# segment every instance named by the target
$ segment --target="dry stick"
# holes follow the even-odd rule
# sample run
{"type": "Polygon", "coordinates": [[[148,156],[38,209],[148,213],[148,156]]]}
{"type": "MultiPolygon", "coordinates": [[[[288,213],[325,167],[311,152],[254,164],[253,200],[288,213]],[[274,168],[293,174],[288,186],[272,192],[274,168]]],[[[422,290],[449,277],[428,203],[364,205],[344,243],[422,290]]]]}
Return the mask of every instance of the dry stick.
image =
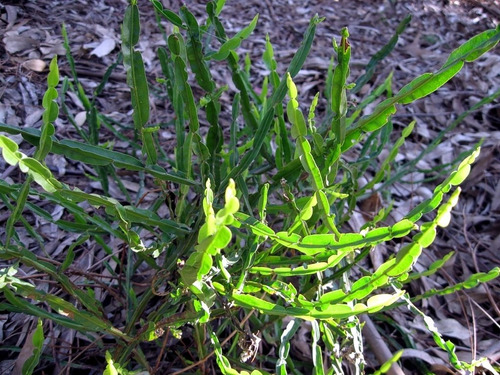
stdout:
{"type": "MultiPolygon", "coordinates": [[[[364,323],[362,331],[363,332],[363,336],[375,355],[381,366],[393,357],[393,355],[387,345],[376,328],[370,317],[366,313],[359,316],[360,321],[364,323]]],[[[378,246],[375,246],[374,250],[370,252],[370,256],[374,269],[376,269],[382,264],[382,260],[379,256],[378,246]]],[[[404,375],[402,368],[395,361],[387,372],[388,375],[404,375]]]]}
{"type": "Polygon", "coordinates": [[[466,295],[466,296],[470,302],[471,302],[488,318],[496,327],[500,329],[500,325],[492,316],[471,297],[466,295]]]}
{"type": "MultiPolygon", "coordinates": [[[[494,297],[492,295],[487,283],[483,283],[482,285],[484,288],[489,300],[490,304],[493,308],[498,316],[499,318],[500,316],[500,309],[497,304],[494,297]]],[[[451,278],[446,272],[447,271],[442,270],[443,275],[446,277],[449,283],[454,282],[451,278]]],[[[491,319],[493,323],[497,324],[493,317],[486,313],[484,309],[481,308],[482,312],[491,319]]],[[[452,236],[451,239],[457,243],[457,244],[462,245],[462,243],[458,241],[455,237],[452,236]]],[[[471,253],[471,255],[474,260],[474,253],[471,253]]],[[[466,293],[467,298],[471,298],[466,293]]],[[[477,258],[475,258],[476,260],[477,262],[477,258]]],[[[478,269],[477,272],[479,272],[478,269]]],[[[469,236],[464,236],[467,237],[469,236]]]]}
{"type": "MultiPolygon", "coordinates": [[[[364,323],[363,330],[362,328],[363,335],[366,341],[372,350],[381,365],[385,363],[393,357],[393,355],[386,344],[384,340],[376,329],[375,325],[367,314],[363,314],[359,316],[360,321],[364,323]]],[[[393,363],[389,370],[387,372],[388,375],[404,375],[404,373],[400,366],[396,363],[393,363]]]]}
{"type": "MultiPolygon", "coordinates": [[[[202,359],[195,363],[181,370],[175,372],[171,375],[178,375],[190,370],[191,369],[197,367],[205,362],[216,353],[213,351],[206,356],[202,359]]],[[[240,328],[244,328],[243,327],[247,320],[251,317],[255,310],[252,310],[243,319],[240,323],[240,328]]],[[[239,331],[235,330],[221,343],[221,347],[222,347],[239,331]]]]}
{"type": "Polygon", "coordinates": [[[266,4],[270,14],[271,18],[274,22],[277,22],[273,7],[270,1],[269,0],[265,0],[266,4]]]}
{"type": "Polygon", "coordinates": [[[170,330],[169,327],[165,333],[165,335],[161,350],[156,362],[154,369],[153,368],[152,373],[153,375],[157,374],[159,368],[161,363],[162,357],[163,357],[166,346],[168,340],[169,332],[170,334],[170,330]]]}
{"type": "Polygon", "coordinates": [[[58,375],[62,375],[65,371],[69,374],[69,370],[71,369],[71,364],[73,363],[87,351],[98,344],[100,339],[101,340],[107,335],[101,335],[94,338],[94,341],[82,349],[81,350],[74,358],[71,358],[71,353],[73,352],[70,352],[70,358],[67,363],[62,369],[59,373],[58,375]]]}
{"type": "MultiPolygon", "coordinates": [[[[477,343],[476,324],[474,310],[471,303],[470,298],[468,298],[470,308],[472,323],[472,331],[468,323],[469,331],[472,337],[470,337],[471,347],[471,356],[473,361],[476,360],[477,350],[477,343]]],[[[479,269],[476,256],[476,247],[473,247],[469,240],[467,233],[467,229],[466,224],[467,222],[465,214],[465,208],[462,212],[464,220],[463,221],[463,225],[464,237],[469,247],[469,251],[472,256],[476,272],[479,272],[479,269]]],[[[469,297],[467,293],[463,293],[468,297],[469,297]]]]}
{"type": "Polygon", "coordinates": [[[468,300],[471,313],[472,327],[472,337],[471,339],[472,343],[471,354],[472,360],[471,362],[476,360],[477,354],[477,331],[475,314],[472,305],[470,298],[468,300]]]}
{"type": "MultiPolygon", "coordinates": [[[[472,302],[474,302],[467,293],[463,293],[467,296],[470,308],[472,321],[473,325],[471,344],[471,355],[473,360],[477,359],[476,358],[477,352],[477,342],[476,325],[476,321],[474,311],[472,307],[472,302]]],[[[465,208],[462,212],[463,216],[463,231],[464,237],[469,247],[469,251],[472,256],[473,261],[476,272],[480,272],[476,254],[477,247],[473,247],[468,237],[466,223],[468,222],[466,221],[465,208]]],[[[483,285],[489,300],[494,309],[497,313],[500,317],[500,313],[498,307],[487,286],[485,282],[483,285]]]]}
{"type": "MultiPolygon", "coordinates": [[[[462,211],[463,221],[463,234],[469,248],[469,253],[471,254],[476,272],[480,272],[480,270],[477,259],[476,250],[472,245],[469,239],[466,225],[467,223],[465,210],[462,211]]],[[[498,317],[500,317],[500,310],[496,302],[494,297],[492,295],[487,283],[482,284],[491,305],[495,311],[498,317]]]]}
{"type": "MultiPolygon", "coordinates": [[[[57,351],[56,352],[57,335],[54,331],[54,322],[51,320],[49,320],[48,325],[49,331],[48,336],[50,337],[50,341],[49,342],[51,346],[51,349],[54,362],[54,373],[58,371],[60,371],[60,366],[58,358],[59,358],[57,351]]],[[[71,361],[71,359],[72,354],[70,350],[69,357],[71,361]]],[[[62,344],[64,345],[64,341],[62,344]]]]}

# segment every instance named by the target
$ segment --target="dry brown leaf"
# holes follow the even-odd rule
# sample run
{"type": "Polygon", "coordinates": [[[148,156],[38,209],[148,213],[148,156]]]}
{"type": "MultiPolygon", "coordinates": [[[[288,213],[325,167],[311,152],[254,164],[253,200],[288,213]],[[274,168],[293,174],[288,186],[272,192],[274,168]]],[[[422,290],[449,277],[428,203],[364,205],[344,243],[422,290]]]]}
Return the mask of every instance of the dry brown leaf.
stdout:
{"type": "Polygon", "coordinates": [[[22,63],[22,66],[27,69],[38,72],[43,72],[45,69],[47,65],[43,60],[39,59],[31,59],[22,63]]]}
{"type": "Polygon", "coordinates": [[[22,36],[18,35],[9,35],[11,36],[6,36],[3,40],[6,49],[9,53],[13,54],[37,47],[39,42],[29,37],[22,36]]]}
{"type": "Polygon", "coordinates": [[[0,373],[3,374],[11,374],[14,366],[15,362],[14,360],[4,360],[0,361],[0,373]]]}
{"type": "Polygon", "coordinates": [[[482,342],[479,342],[478,346],[481,351],[481,355],[487,357],[493,361],[497,361],[500,360],[500,341],[495,339],[489,339],[491,340],[486,340],[482,342]]]}
{"type": "Polygon", "coordinates": [[[364,218],[368,221],[373,219],[374,215],[376,215],[380,209],[381,209],[382,205],[381,197],[379,193],[375,192],[370,196],[368,198],[361,202],[359,206],[364,218]]]}
{"type": "Polygon", "coordinates": [[[472,167],[471,171],[468,177],[464,188],[476,185],[480,182],[486,172],[491,164],[494,158],[494,148],[489,148],[483,147],[480,154],[475,163],[472,167]]]}
{"type": "Polygon", "coordinates": [[[75,118],[75,121],[78,126],[82,126],[85,122],[86,121],[87,113],[86,111],[81,111],[76,114],[74,120],[75,118]]]}
{"type": "Polygon", "coordinates": [[[421,360],[431,365],[445,365],[445,363],[441,358],[432,356],[426,352],[422,350],[414,349],[404,349],[402,356],[402,358],[412,358],[412,359],[416,358],[421,360]]]}
{"type": "Polygon", "coordinates": [[[65,175],[66,171],[67,164],[66,158],[62,155],[53,154],[47,157],[47,164],[51,166],[51,167],[55,167],[57,170],[58,177],[61,177],[65,175]]]}
{"type": "Polygon", "coordinates": [[[469,339],[471,334],[468,329],[461,324],[457,320],[450,318],[446,318],[448,319],[444,319],[434,322],[439,332],[443,335],[455,338],[462,340],[465,344],[469,345],[470,343],[469,339]]]}
{"type": "Polygon", "coordinates": [[[451,370],[451,369],[444,365],[438,364],[433,364],[431,367],[431,373],[432,373],[436,375],[446,375],[450,374],[453,375],[458,373],[456,372],[451,370]]]}
{"type": "Polygon", "coordinates": [[[36,320],[34,317],[32,320],[32,326],[30,332],[27,336],[24,344],[15,362],[13,372],[12,370],[12,375],[22,375],[22,368],[24,364],[33,354],[34,350],[33,341],[33,337],[35,333],[36,329],[36,320]]]}
{"type": "Polygon", "coordinates": [[[40,47],[39,46],[40,51],[44,57],[48,58],[52,58],[55,54],[60,56],[65,55],[66,52],[64,47],[61,41],[57,40],[50,40],[52,41],[42,43],[40,47]]]}
{"type": "Polygon", "coordinates": [[[309,322],[303,322],[297,332],[294,336],[291,341],[294,349],[297,350],[304,359],[309,360],[312,358],[311,345],[309,336],[311,333],[311,327],[309,322]]]}
{"type": "Polygon", "coordinates": [[[17,19],[18,13],[18,7],[10,5],[5,6],[5,7],[7,14],[8,25],[6,26],[6,30],[8,30],[12,28],[12,27],[15,23],[17,19]]]}
{"type": "Polygon", "coordinates": [[[94,55],[100,58],[105,56],[112,52],[115,48],[116,47],[116,43],[114,39],[109,38],[105,38],[101,43],[90,52],[90,55],[94,55]]]}
{"type": "Polygon", "coordinates": [[[30,127],[32,126],[41,119],[44,111],[44,109],[37,109],[32,112],[28,114],[28,115],[25,119],[25,123],[24,121],[25,126],[29,126],[30,127]]]}

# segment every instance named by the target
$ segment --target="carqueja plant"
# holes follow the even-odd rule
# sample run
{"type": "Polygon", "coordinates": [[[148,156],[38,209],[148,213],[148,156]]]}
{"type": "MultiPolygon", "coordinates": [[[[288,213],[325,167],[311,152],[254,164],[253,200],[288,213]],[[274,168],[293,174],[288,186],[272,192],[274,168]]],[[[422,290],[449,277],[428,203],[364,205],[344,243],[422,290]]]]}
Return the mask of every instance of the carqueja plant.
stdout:
{"type": "MultiPolygon", "coordinates": [[[[99,112],[95,101],[106,81],[89,98],[78,80],[65,29],[63,33],[73,77],[64,79],[58,94],[60,79],[56,57],[51,62],[43,104],[45,110],[41,130],[0,123],[0,132],[20,135],[37,149],[33,157],[28,157],[10,137],[0,134],[1,155],[8,164],[19,167],[26,177],[23,183],[11,184],[0,180],[0,195],[11,213],[1,240],[0,257],[12,263],[1,271],[0,288],[5,299],[1,308],[11,312],[23,312],[87,334],[94,332],[114,338],[115,344],[102,350],[107,374],[128,374],[135,370],[158,371],[158,367],[148,361],[143,345],[170,333],[191,335],[195,365],[203,368],[212,354],[223,374],[286,374],[297,367],[290,352],[292,340],[305,321],[310,328],[312,364],[303,365],[315,374],[342,374],[347,356],[341,349],[349,346],[354,354],[348,357],[357,374],[364,371],[362,336],[359,315],[384,311],[406,303],[415,314],[422,314],[438,346],[447,352],[451,363],[457,370],[473,366],[457,359],[454,346],[433,329],[431,320],[414,305],[419,297],[409,297],[403,286],[411,281],[437,272],[450,256],[437,261],[420,274],[412,269],[424,249],[432,245],[439,227],[447,227],[460,194],[460,188],[480,150],[476,146],[444,176],[430,198],[417,205],[398,222],[384,225],[391,207],[382,208],[358,233],[345,230],[355,206],[365,195],[396,181],[394,176],[411,171],[412,164],[399,168],[394,162],[399,149],[414,128],[411,121],[394,143],[390,143],[391,117],[400,105],[407,105],[437,90],[468,64],[495,47],[500,37],[500,28],[485,31],[456,48],[438,70],[418,76],[392,96],[391,76],[353,109],[348,104],[349,91],[358,88],[349,82],[350,47],[348,28],[342,29],[340,42],[332,41],[335,60],[329,72],[324,94],[329,106],[325,119],[316,119],[317,94],[305,116],[294,79],[308,56],[320,18],[314,16],[285,74],[280,77],[269,37],[261,57],[270,72],[257,91],[248,74],[251,62],[238,56],[238,47],[255,29],[258,17],[234,36],[228,37],[220,18],[224,0],[206,4],[207,20],[201,25],[185,5],[176,13],[163,7],[160,1],[150,0],[159,20],[169,21],[173,31],[166,34],[166,47],[157,49],[164,77],[157,82],[171,102],[176,117],[171,125],[177,139],[172,159],[156,137],[162,125],[149,122],[149,89],[141,54],[136,48],[141,33],[137,0],[131,0],[123,19],[121,52],[131,93],[134,135],[130,150],[118,151],[99,143],[102,125],[122,137],[108,118],[99,112]],[[96,296],[92,284],[77,286],[68,275],[78,249],[90,242],[98,244],[120,268],[107,267],[122,282],[106,286],[121,297],[124,321],[118,322],[96,296]],[[15,228],[22,224],[36,240],[40,238],[24,217],[28,212],[58,226],[61,230],[79,234],[61,259],[48,259],[41,253],[27,249],[15,228]],[[56,180],[44,161],[51,152],[94,168],[105,193],[100,194],[56,180]],[[77,93],[87,112],[88,129],[75,125],[81,140],[60,139],[54,131],[60,105],[67,114],[69,110],[58,98],[71,90],[77,93]],[[110,180],[122,185],[116,169],[134,171],[142,184],[150,177],[148,188],[161,191],[153,202],[143,203],[140,195],[119,201],[108,194],[110,180]],[[221,94],[229,88],[214,81],[210,68],[212,61],[224,61],[238,91],[233,95],[231,124],[221,122],[221,94]],[[63,294],[38,289],[36,284],[15,277],[18,266],[32,267],[54,281],[63,294]],[[372,248],[386,242],[395,251],[374,270],[361,266],[372,248]],[[134,289],[133,279],[144,265],[156,272],[145,292],[134,289]],[[62,208],[67,214],[65,219],[54,220],[48,211],[29,202],[31,196],[62,208]],[[275,355],[252,363],[264,341],[275,355]],[[390,152],[381,166],[373,163],[384,149],[390,152]],[[120,259],[110,244],[121,242],[124,256],[120,259]],[[356,180],[374,170],[366,185],[359,186],[356,180]],[[363,109],[386,94],[368,115],[363,109]],[[194,85],[204,92],[195,97],[194,85]],[[208,130],[202,126],[200,118],[206,119],[208,130]],[[167,204],[168,215],[159,209],[167,204]]],[[[427,292],[425,298],[475,286],[499,276],[499,267],[471,276],[461,284],[427,292]]],[[[372,60],[357,85],[367,81],[377,63],[390,52],[409,21],[409,17],[402,22],[393,38],[372,60]]],[[[36,351],[26,371],[33,372],[43,347],[43,325],[37,327],[36,351]]],[[[184,358],[175,363],[171,371],[188,371],[190,367],[184,358]]],[[[498,91],[484,101],[499,97],[498,91]]]]}

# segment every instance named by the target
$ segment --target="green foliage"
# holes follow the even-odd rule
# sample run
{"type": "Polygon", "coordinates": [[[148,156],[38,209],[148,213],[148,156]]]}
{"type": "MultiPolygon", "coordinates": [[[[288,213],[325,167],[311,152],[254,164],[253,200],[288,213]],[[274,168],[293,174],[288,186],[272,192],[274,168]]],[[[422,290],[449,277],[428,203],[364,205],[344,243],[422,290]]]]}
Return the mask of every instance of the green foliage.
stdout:
{"type": "Polygon", "coordinates": [[[31,375],[34,371],[39,362],[40,357],[42,353],[43,344],[44,340],[43,327],[43,323],[41,319],[38,319],[37,326],[34,333],[32,337],[33,353],[25,362],[22,367],[22,375],[31,375]]]}
{"type": "Polygon", "coordinates": [[[380,367],[380,369],[375,372],[374,375],[379,375],[384,374],[388,372],[392,365],[392,364],[397,363],[398,359],[399,360],[403,353],[403,350],[399,350],[401,351],[396,352],[393,357],[392,357],[380,367]]]}
{"type": "MultiPolygon", "coordinates": [[[[261,334],[276,350],[275,369],[277,375],[294,371],[294,360],[290,355],[290,344],[303,322],[311,324],[311,351],[315,374],[341,373],[342,361],[337,348],[347,343],[359,354],[356,365],[362,367],[361,331],[357,315],[391,309],[403,298],[415,314],[423,315],[413,304],[419,299],[474,287],[499,276],[499,269],[473,275],[465,281],[441,290],[429,290],[411,301],[402,289],[403,284],[438,271],[451,255],[435,262],[426,272],[411,272],[423,250],[434,242],[439,227],[447,227],[460,193],[460,186],[479,152],[478,146],[449,170],[430,198],[413,208],[405,217],[390,226],[382,224],[392,206],[385,208],[359,232],[348,233],[344,226],[365,194],[395,181],[398,171],[395,161],[399,149],[411,134],[415,122],[410,122],[394,143],[390,141],[391,117],[399,105],[408,104],[437,90],[469,63],[493,48],[500,38],[500,29],[484,31],[457,48],[439,70],[416,77],[392,97],[391,75],[352,111],[348,104],[349,91],[358,89],[349,82],[351,49],[347,27],[341,31],[340,43],[333,42],[334,62],[325,93],[331,115],[316,127],[317,93],[305,117],[301,106],[299,92],[293,80],[308,56],[320,18],[311,19],[302,44],[282,77],[278,73],[272,45],[268,36],[262,58],[270,72],[259,90],[251,85],[249,59],[242,65],[237,49],[255,29],[258,18],[229,38],[219,17],[225,1],[207,3],[207,20],[201,25],[185,5],[178,13],[164,8],[160,1],[150,0],[157,16],[173,24],[173,32],[165,37],[167,47],[157,50],[164,77],[160,82],[176,113],[171,130],[176,133],[175,160],[169,160],[154,134],[164,125],[149,123],[149,86],[140,52],[135,49],[141,35],[138,2],[132,1],[125,13],[122,31],[122,56],[131,93],[134,136],[129,154],[98,143],[101,124],[113,128],[109,120],[98,112],[95,101],[110,74],[89,99],[78,81],[65,29],[63,34],[74,81],[64,79],[61,92],[75,91],[84,104],[89,120],[89,132],[77,127],[79,141],[58,138],[53,124],[59,114],[57,86],[60,82],[56,59],[52,61],[42,104],[45,109],[41,131],[0,123],[0,131],[19,135],[37,147],[34,159],[24,154],[10,137],[0,135],[3,159],[28,176],[23,185],[0,184],[0,196],[12,209],[0,257],[37,270],[51,278],[76,304],[15,277],[17,265],[0,271],[0,288],[6,300],[1,309],[33,315],[82,332],[97,332],[115,337],[117,346],[105,354],[105,374],[127,374],[133,369],[150,367],[141,349],[142,342],[158,340],[165,328],[174,331],[187,324],[194,326],[195,346],[201,361],[207,353],[206,342],[211,342],[219,369],[224,374],[266,374],[244,362],[256,355],[261,334]],[[126,321],[117,324],[105,312],[91,289],[77,286],[64,273],[72,264],[76,250],[88,240],[99,244],[114,262],[125,266],[117,292],[123,296],[126,321]],[[41,216],[62,230],[79,234],[61,261],[45,259],[27,249],[13,228],[19,220],[34,237],[38,235],[23,217],[24,210],[41,216]],[[43,161],[50,152],[95,167],[105,194],[91,194],[58,181],[43,161]],[[122,203],[108,195],[108,178],[122,184],[116,172],[119,167],[137,173],[143,184],[145,176],[153,177],[155,186],[164,194],[150,206],[140,206],[141,194],[122,203]],[[218,87],[210,71],[212,60],[226,63],[238,92],[234,95],[231,125],[221,122],[222,93],[229,87],[218,87]],[[164,295],[152,290],[138,294],[130,281],[143,264],[155,270],[159,279],[164,271],[175,276],[165,281],[169,289],[164,295]],[[395,251],[375,270],[360,267],[371,249],[384,242],[395,251]],[[29,203],[29,196],[60,206],[71,215],[71,220],[54,220],[48,212],[29,203]],[[115,238],[125,245],[126,257],[120,261],[109,246],[115,238]],[[218,339],[229,332],[237,332],[227,355],[218,339]],[[355,180],[369,170],[375,172],[366,185],[360,188],[355,180]],[[372,113],[361,117],[364,108],[387,93],[387,98],[376,105],[372,113]],[[379,166],[373,162],[384,148],[389,154],[379,166]],[[158,211],[166,199],[170,211],[167,218],[158,211]],[[357,160],[349,162],[343,156],[346,151],[357,153],[357,160]],[[250,323],[240,322],[239,310],[247,313],[250,323]],[[209,129],[202,129],[200,117],[207,119],[209,129]],[[150,310],[156,294],[162,302],[150,310]],[[392,245],[396,239],[403,243],[399,249],[392,245]],[[87,202],[90,209],[82,209],[81,202],[87,202]],[[245,126],[239,131],[240,114],[245,126]],[[33,179],[42,190],[30,185],[33,179]],[[167,190],[167,182],[176,188],[167,190]],[[240,361],[234,362],[240,349],[240,361]]],[[[410,18],[401,23],[393,38],[370,62],[358,83],[367,82],[379,62],[391,51],[410,18]]],[[[455,356],[453,344],[444,341],[427,317],[423,316],[438,346],[447,351],[455,368],[467,367],[455,356]]],[[[376,373],[385,373],[399,358],[399,352],[376,373]]],[[[44,332],[37,329],[35,346],[40,351],[44,332]]],[[[33,370],[41,354],[35,353],[26,373],[33,370]]],[[[69,108],[60,104],[70,120],[69,108]]]]}

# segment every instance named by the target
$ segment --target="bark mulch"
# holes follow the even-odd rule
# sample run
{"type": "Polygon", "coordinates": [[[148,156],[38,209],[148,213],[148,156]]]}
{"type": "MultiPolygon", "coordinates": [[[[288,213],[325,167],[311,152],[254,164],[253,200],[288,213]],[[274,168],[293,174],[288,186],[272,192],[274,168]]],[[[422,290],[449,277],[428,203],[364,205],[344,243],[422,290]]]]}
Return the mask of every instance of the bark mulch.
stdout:
{"type": "MultiPolygon", "coordinates": [[[[316,14],[326,18],[319,26],[310,57],[296,79],[303,105],[308,104],[318,90],[324,89],[326,71],[333,53],[332,38],[339,40],[339,32],[343,26],[349,27],[352,50],[351,80],[355,80],[373,55],[390,39],[399,22],[408,14],[412,15],[411,24],[401,37],[393,52],[377,67],[374,77],[350,100],[357,101],[379,84],[393,71],[394,92],[420,74],[437,70],[451,51],[473,35],[496,26],[500,19],[500,0],[398,1],[256,0],[228,1],[221,15],[230,36],[247,25],[257,12],[261,15],[253,35],[241,45],[240,56],[248,53],[252,61],[252,75],[257,83],[267,74],[262,58],[266,32],[273,44],[279,72],[283,73],[300,44],[310,18],[316,14]]],[[[120,48],[120,27],[127,2],[123,0],[40,0],[0,1],[0,122],[24,127],[40,127],[42,113],[41,100],[46,87],[47,64],[56,53],[62,76],[71,76],[61,34],[62,23],[66,26],[80,81],[88,94],[96,88],[108,66],[115,62],[120,48]]],[[[436,182],[425,180],[436,175],[435,169],[450,162],[482,140],[482,151],[466,183],[449,227],[439,232],[438,237],[415,267],[420,271],[451,251],[456,252],[442,271],[411,286],[413,294],[458,283],[472,273],[487,271],[500,264],[500,103],[497,99],[467,117],[445,137],[442,143],[419,163],[411,176],[389,188],[386,194],[374,198],[395,206],[394,220],[430,194],[436,182]]],[[[416,130],[402,149],[398,161],[411,160],[463,112],[500,88],[500,56],[497,49],[464,68],[462,72],[438,92],[398,112],[393,119],[395,129],[400,130],[415,118],[416,130]]],[[[459,358],[468,361],[484,356],[498,366],[500,358],[500,281],[448,296],[429,298],[419,306],[434,319],[442,334],[456,342],[459,358]]],[[[95,346],[91,338],[46,322],[46,354],[54,359],[43,361],[47,367],[39,374],[102,373],[103,351],[95,346]]],[[[402,358],[417,358],[434,366],[435,373],[453,373],[446,365],[447,359],[434,343],[421,321],[402,309],[396,309],[389,314],[401,332],[389,332],[399,339],[406,335],[414,340],[414,348],[405,350],[402,358]]],[[[37,322],[27,315],[4,312],[0,310],[0,373],[7,374],[14,368],[19,369],[18,348],[22,348],[37,322]]],[[[139,45],[146,65],[147,75],[153,88],[161,74],[156,48],[166,45],[149,2],[139,1],[142,29],[139,45]]],[[[131,108],[124,70],[120,65],[113,73],[104,91],[97,99],[100,112],[121,124],[131,125],[131,108]]],[[[32,224],[46,241],[43,252],[31,238],[19,228],[21,237],[34,253],[53,259],[64,259],[64,250],[77,238],[44,221],[33,218],[32,224]]],[[[94,244],[75,258],[71,278],[77,283],[83,274],[92,279],[111,275],[96,262],[104,255],[98,245],[94,244]]],[[[152,122],[162,124],[161,138],[167,153],[172,151],[175,136],[167,125],[173,116],[171,106],[160,92],[151,90],[152,122]]],[[[47,163],[58,179],[73,186],[82,185],[84,174],[93,173],[80,164],[57,155],[48,157],[47,163]]],[[[85,127],[85,109],[76,95],[69,94],[67,104],[76,120],[85,127]]],[[[12,182],[23,181],[19,171],[0,160],[0,178],[12,182]]],[[[62,113],[56,124],[58,137],[79,138],[62,113]]],[[[291,350],[308,358],[308,327],[305,331],[294,343],[291,350]]],[[[36,280],[40,287],[51,290],[50,282],[30,269],[22,267],[24,280],[36,280]]],[[[228,71],[216,65],[213,76],[220,84],[231,82],[228,71]]],[[[204,18],[204,2],[195,1],[187,5],[195,15],[204,18]]],[[[0,202],[0,236],[9,216],[6,207],[0,202]]],[[[360,206],[360,213],[349,223],[353,229],[363,224],[362,210],[369,210],[368,206],[360,206]]],[[[152,275],[144,270],[144,283],[137,283],[138,293],[149,286],[152,275]]],[[[138,190],[137,180],[123,178],[130,193],[138,190]]],[[[178,11],[181,1],[162,0],[165,7],[178,11]]],[[[119,308],[110,301],[109,314],[117,314],[117,325],[121,320],[119,308]]],[[[125,150],[128,145],[126,139],[115,143],[115,150],[125,150]]],[[[166,345],[178,351],[185,344],[173,340],[166,345]]],[[[367,353],[368,367],[377,367],[376,359],[367,353]]],[[[229,126],[231,103],[227,94],[226,118],[229,126]]],[[[104,291],[95,297],[109,302],[110,294],[104,291]]],[[[49,207],[54,216],[65,214],[59,207],[49,207]]],[[[21,143],[20,148],[27,154],[33,151],[27,143],[21,143]]],[[[121,199],[120,190],[111,185],[111,193],[121,199]]],[[[113,139],[113,135],[104,131],[102,142],[113,139]]],[[[103,192],[96,181],[90,185],[97,192],[103,192]]],[[[151,346],[151,356],[157,356],[159,348],[151,346]]],[[[385,331],[394,326],[377,322],[385,331]]],[[[407,373],[419,373],[416,369],[406,368],[407,373]]]]}

